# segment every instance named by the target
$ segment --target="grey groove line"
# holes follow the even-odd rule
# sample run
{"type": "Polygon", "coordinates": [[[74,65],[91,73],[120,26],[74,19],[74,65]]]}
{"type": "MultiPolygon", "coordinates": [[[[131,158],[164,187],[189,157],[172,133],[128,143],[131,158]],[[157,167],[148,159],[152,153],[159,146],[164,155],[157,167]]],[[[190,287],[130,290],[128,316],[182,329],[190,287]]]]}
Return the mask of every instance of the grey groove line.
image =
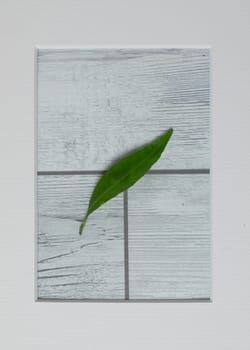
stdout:
{"type": "MultiPolygon", "coordinates": [[[[210,169],[206,168],[201,168],[203,169],[156,169],[150,170],[146,173],[150,175],[159,174],[208,174],[210,173],[210,169]]],[[[73,171],[67,170],[65,171],[37,171],[37,175],[39,176],[56,175],[100,175],[105,173],[105,171],[99,170],[82,170],[84,171],[79,170],[73,171]]]]}
{"type": "Polygon", "coordinates": [[[126,191],[123,192],[124,210],[124,267],[125,287],[125,300],[129,300],[129,255],[128,236],[128,192],[126,191]]]}
{"type": "Polygon", "coordinates": [[[107,303],[195,303],[211,303],[213,300],[210,298],[194,298],[186,299],[188,298],[178,299],[180,298],[174,299],[168,299],[170,298],[162,299],[128,299],[130,300],[122,299],[77,299],[71,298],[73,299],[52,298],[48,298],[38,297],[37,299],[36,297],[36,302],[44,302],[61,303],[76,302],[81,303],[90,302],[94,303],[98,302],[107,303]]]}

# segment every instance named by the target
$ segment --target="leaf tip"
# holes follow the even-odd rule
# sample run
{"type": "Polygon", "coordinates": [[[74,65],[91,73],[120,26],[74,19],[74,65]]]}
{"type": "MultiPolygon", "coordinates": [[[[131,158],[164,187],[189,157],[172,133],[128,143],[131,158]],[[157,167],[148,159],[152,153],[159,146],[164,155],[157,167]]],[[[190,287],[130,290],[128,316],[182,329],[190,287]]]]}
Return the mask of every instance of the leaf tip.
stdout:
{"type": "Polygon", "coordinates": [[[170,135],[171,137],[174,131],[174,129],[173,128],[169,128],[168,133],[169,131],[170,135]]]}

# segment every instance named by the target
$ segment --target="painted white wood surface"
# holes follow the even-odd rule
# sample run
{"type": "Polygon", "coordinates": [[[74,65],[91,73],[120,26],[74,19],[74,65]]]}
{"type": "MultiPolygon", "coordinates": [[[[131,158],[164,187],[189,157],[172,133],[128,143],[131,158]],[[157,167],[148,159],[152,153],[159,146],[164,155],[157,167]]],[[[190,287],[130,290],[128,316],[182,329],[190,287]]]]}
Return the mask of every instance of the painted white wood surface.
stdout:
{"type": "Polygon", "coordinates": [[[83,175],[85,176],[38,176],[38,211],[39,217],[38,224],[39,228],[38,241],[38,299],[124,299],[124,262],[123,199],[122,195],[116,197],[90,216],[82,236],[78,235],[80,222],[87,208],[88,201],[93,187],[97,180],[97,176],[83,175]]]}
{"type": "MultiPolygon", "coordinates": [[[[174,134],[166,150],[153,169],[209,169],[209,49],[87,49],[38,50],[38,171],[54,172],[52,171],[104,170],[116,159],[125,153],[152,140],[170,127],[174,127],[174,134]]],[[[209,216],[209,175],[188,174],[148,175],[128,192],[129,278],[129,299],[208,299],[210,295],[210,239],[209,216]]],[[[122,194],[106,204],[90,217],[82,238],[78,234],[79,226],[87,207],[90,196],[98,177],[93,175],[57,175],[38,176],[38,203],[39,223],[38,250],[38,297],[42,299],[102,299],[121,300],[125,298],[124,223],[124,211],[122,194]]]]}
{"type": "Polygon", "coordinates": [[[210,248],[209,205],[209,175],[147,175],[128,191],[129,263],[129,275],[130,299],[189,299],[210,298],[210,248]]]}
{"type": "Polygon", "coordinates": [[[162,169],[169,168],[176,169],[209,168],[209,49],[102,49],[88,50],[84,49],[52,50],[43,49],[38,51],[38,171],[65,170],[104,170],[118,157],[134,148],[152,140],[170,127],[174,127],[174,134],[168,148],[154,168],[162,169]]]}

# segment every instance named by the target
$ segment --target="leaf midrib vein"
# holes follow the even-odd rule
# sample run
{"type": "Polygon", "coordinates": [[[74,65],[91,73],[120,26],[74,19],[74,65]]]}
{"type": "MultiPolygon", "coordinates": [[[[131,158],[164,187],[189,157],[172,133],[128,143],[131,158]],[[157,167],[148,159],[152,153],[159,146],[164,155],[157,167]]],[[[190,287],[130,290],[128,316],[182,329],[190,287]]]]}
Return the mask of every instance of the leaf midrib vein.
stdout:
{"type": "MultiPolygon", "coordinates": [[[[86,216],[86,218],[91,214],[91,210],[94,206],[100,199],[102,197],[109,191],[112,189],[113,189],[125,179],[128,175],[128,173],[122,177],[118,183],[117,182],[113,185],[103,192],[102,193],[95,201],[88,210],[88,212],[86,216]]],[[[135,168],[133,168],[133,170],[137,170],[142,164],[148,160],[148,158],[158,151],[158,149],[154,150],[150,153],[140,162],[139,162],[135,168]]],[[[152,166],[154,164],[153,162],[152,166]]],[[[103,205],[105,203],[104,201],[103,205]]]]}

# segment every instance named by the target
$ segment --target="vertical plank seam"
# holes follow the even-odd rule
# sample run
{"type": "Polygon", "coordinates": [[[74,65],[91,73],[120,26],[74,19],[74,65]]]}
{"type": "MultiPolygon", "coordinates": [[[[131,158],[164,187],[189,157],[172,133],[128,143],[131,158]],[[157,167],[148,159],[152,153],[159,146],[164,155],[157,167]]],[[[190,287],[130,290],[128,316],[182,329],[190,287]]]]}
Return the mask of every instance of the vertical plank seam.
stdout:
{"type": "Polygon", "coordinates": [[[128,237],[128,192],[126,191],[123,192],[124,210],[124,268],[125,288],[125,300],[129,300],[129,256],[128,237]]]}

